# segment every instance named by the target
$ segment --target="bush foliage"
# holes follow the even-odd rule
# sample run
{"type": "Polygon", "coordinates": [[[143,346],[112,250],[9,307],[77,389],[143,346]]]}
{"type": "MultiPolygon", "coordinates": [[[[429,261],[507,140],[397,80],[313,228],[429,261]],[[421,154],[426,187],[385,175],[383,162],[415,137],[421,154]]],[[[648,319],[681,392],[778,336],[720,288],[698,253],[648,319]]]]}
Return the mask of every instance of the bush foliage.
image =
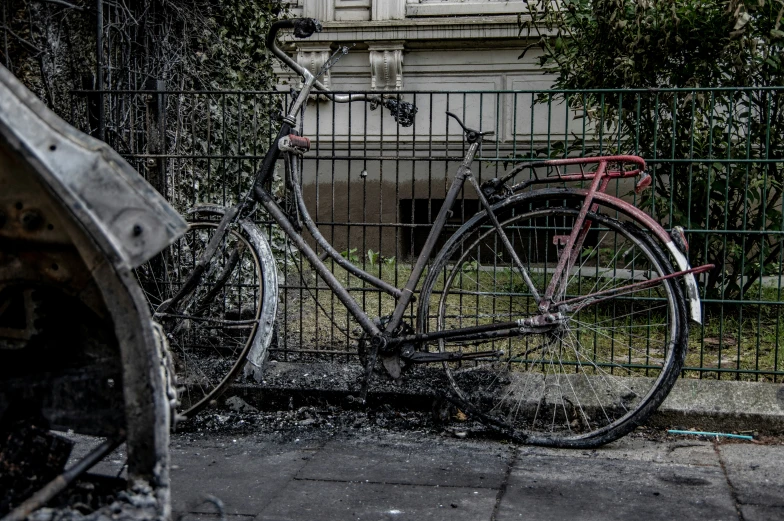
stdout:
{"type": "Polygon", "coordinates": [[[596,132],[614,133],[617,152],[639,154],[648,160],[655,181],[652,195],[642,203],[659,219],[670,226],[681,225],[693,232],[689,234],[691,264],[716,263],[705,285],[708,295],[717,298],[740,298],[761,276],[781,273],[782,239],[774,233],[784,229],[781,203],[784,187],[784,91],[764,88],[784,85],[784,26],[784,0],[563,0],[559,2],[530,1],[528,12],[520,16],[520,33],[533,39],[522,55],[534,47],[541,49],[540,64],[556,77],[556,89],[644,89],[648,91],[560,94],[576,112],[590,119],[596,132]],[[672,91],[659,89],[671,87],[721,89],[672,91]]]}
{"type": "Polygon", "coordinates": [[[286,14],[285,4],[275,1],[233,0],[148,0],[102,3],[102,85],[97,85],[97,46],[96,1],[90,0],[43,2],[36,0],[7,0],[2,3],[4,25],[0,37],[0,60],[59,115],[84,132],[94,133],[98,127],[96,106],[104,104],[103,138],[125,157],[182,211],[197,202],[226,202],[246,188],[256,169],[256,161],[248,156],[260,155],[266,148],[272,123],[269,116],[279,108],[279,101],[263,94],[225,95],[213,91],[269,90],[276,82],[264,42],[270,24],[286,14]],[[144,155],[193,156],[189,159],[145,160],[144,155]],[[142,92],[162,85],[168,93],[159,97],[142,92]],[[85,91],[100,88],[112,91],[99,98],[85,91]],[[238,160],[213,159],[217,157],[238,156],[238,160]],[[214,93],[191,94],[192,89],[214,93]]]}

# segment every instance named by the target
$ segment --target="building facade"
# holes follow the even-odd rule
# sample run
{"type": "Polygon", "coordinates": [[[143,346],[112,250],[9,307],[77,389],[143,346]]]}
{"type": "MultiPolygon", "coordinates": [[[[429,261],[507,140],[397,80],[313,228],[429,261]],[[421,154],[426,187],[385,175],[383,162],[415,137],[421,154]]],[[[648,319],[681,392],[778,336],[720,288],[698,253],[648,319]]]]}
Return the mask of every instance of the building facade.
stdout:
{"type": "MultiPolygon", "coordinates": [[[[306,112],[304,133],[318,141],[318,148],[305,163],[304,188],[311,209],[320,223],[394,223],[412,225],[412,233],[385,235],[382,228],[333,228],[332,236],[338,247],[347,247],[360,241],[375,244],[383,251],[406,257],[415,254],[454,174],[457,162],[446,158],[460,158],[463,148],[461,128],[445,115],[448,110],[458,115],[467,126],[496,133],[486,141],[481,156],[496,158],[496,162],[477,161],[478,177],[495,177],[504,165],[497,158],[526,155],[558,133],[567,133],[562,106],[536,103],[532,90],[546,90],[553,82],[538,66],[536,49],[519,58],[527,43],[526,34],[520,35],[518,18],[526,9],[525,1],[385,0],[296,0],[290,3],[293,16],[315,17],[323,23],[323,31],[305,40],[291,38],[283,43],[300,64],[316,73],[337,48],[345,45],[351,49],[322,79],[334,91],[377,91],[395,95],[419,107],[413,127],[399,128],[386,111],[370,111],[366,104],[336,105],[324,100],[312,100],[306,112]]],[[[474,195],[467,189],[454,218],[456,222],[477,209],[474,195]]]]}

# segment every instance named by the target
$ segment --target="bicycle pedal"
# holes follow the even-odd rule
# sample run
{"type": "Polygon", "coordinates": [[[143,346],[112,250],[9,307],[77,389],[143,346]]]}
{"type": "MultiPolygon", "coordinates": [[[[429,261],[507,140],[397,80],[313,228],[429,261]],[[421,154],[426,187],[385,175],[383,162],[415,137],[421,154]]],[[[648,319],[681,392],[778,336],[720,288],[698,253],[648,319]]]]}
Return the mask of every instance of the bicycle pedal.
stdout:
{"type": "Polygon", "coordinates": [[[383,365],[392,379],[397,381],[400,377],[402,372],[402,367],[400,357],[397,355],[393,355],[391,356],[383,356],[382,361],[383,365]]]}

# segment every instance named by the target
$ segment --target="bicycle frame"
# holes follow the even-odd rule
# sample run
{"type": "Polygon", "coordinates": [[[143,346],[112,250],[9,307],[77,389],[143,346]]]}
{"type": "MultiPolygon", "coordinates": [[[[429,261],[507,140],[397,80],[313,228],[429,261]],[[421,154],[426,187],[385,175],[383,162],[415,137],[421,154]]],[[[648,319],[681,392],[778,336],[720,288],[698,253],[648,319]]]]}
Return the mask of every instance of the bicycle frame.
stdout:
{"type": "MultiPolygon", "coordinates": [[[[543,295],[539,295],[528,272],[504,234],[499,234],[529,290],[538,303],[540,315],[502,323],[411,335],[398,335],[405,311],[415,299],[414,293],[438,239],[445,227],[448,216],[466,181],[473,186],[482,207],[495,227],[501,230],[485,190],[478,183],[470,168],[482,141],[483,133],[463,127],[469,146],[457,170],[441,208],[404,287],[400,290],[354,265],[340,255],[320,232],[308,212],[300,189],[297,150],[285,141],[297,136],[296,130],[298,118],[312,92],[326,92],[315,76],[292,62],[290,66],[304,78],[303,86],[285,116],[277,136],[265,156],[251,191],[236,208],[226,213],[192,276],[181,288],[178,294],[159,308],[158,313],[163,313],[186,297],[196,285],[209,260],[232,222],[249,209],[250,200],[260,203],[272,218],[281,228],[371,339],[375,339],[382,346],[392,346],[407,342],[423,343],[441,338],[468,340],[528,334],[541,331],[561,319],[560,312],[610,297],[601,293],[580,297],[579,301],[558,302],[565,292],[568,274],[575,264],[590,227],[586,219],[589,212],[596,212],[600,202],[610,202],[625,209],[631,215],[647,224],[669,248],[681,269],[670,276],[652,279],[644,285],[632,284],[614,290],[614,296],[621,292],[633,292],[671,277],[686,276],[689,296],[696,296],[696,283],[692,275],[711,269],[711,265],[691,268],[683,255],[672,246],[672,240],[659,224],[634,206],[604,193],[611,180],[640,176],[644,173],[645,161],[637,156],[605,156],[594,158],[574,158],[521,164],[494,185],[506,189],[508,195],[536,183],[590,181],[590,186],[584,193],[585,199],[570,235],[557,237],[561,253],[555,273],[543,295]],[[395,309],[383,328],[364,311],[323,262],[328,256],[353,275],[397,299],[395,309]],[[290,187],[294,192],[298,212],[305,226],[324,253],[319,256],[302,236],[297,226],[265,187],[277,161],[285,155],[290,187]],[[556,168],[559,175],[542,179],[537,177],[509,187],[504,184],[523,169],[538,167],[556,168]],[[580,166],[580,174],[560,174],[560,167],[580,166]],[[597,163],[597,170],[586,173],[583,166],[597,163]],[[609,164],[620,164],[619,170],[608,170],[609,164]],[[636,165],[633,170],[624,170],[626,164],[636,165]],[[559,310],[551,309],[554,303],[558,304],[559,310]]],[[[334,95],[326,91],[333,101],[346,102],[361,100],[378,103],[384,100],[381,96],[360,94],[334,95]]],[[[643,175],[637,187],[651,181],[643,175]]],[[[695,307],[692,300],[692,316],[695,307]]]]}
{"type": "MultiPolygon", "coordinates": [[[[294,190],[296,201],[305,226],[325,253],[340,265],[354,275],[396,298],[397,304],[391,318],[382,332],[390,337],[400,325],[406,308],[415,299],[414,292],[436,243],[446,224],[448,214],[458,197],[467,178],[474,180],[470,168],[474,157],[481,143],[481,138],[470,144],[446,195],[444,203],[436,218],[423,248],[404,287],[400,289],[394,287],[345,260],[329,243],[320,232],[307,211],[299,186],[299,178],[295,166],[298,161],[291,161],[292,171],[291,185],[294,190]]],[[[284,231],[367,334],[373,337],[381,335],[382,331],[364,311],[324,264],[322,259],[302,237],[288,216],[264,187],[268,172],[261,171],[256,181],[254,191],[255,198],[267,211],[273,219],[284,231]]],[[[266,161],[280,147],[272,146],[263,164],[272,166],[277,159],[266,161]]],[[[298,98],[308,95],[307,89],[303,88],[298,98]]],[[[294,106],[298,110],[301,104],[295,101],[294,106]]],[[[294,120],[294,111],[290,111],[289,117],[294,120]]]]}
{"type": "MultiPolygon", "coordinates": [[[[586,223],[587,213],[597,209],[596,196],[604,193],[611,180],[640,176],[645,166],[644,160],[636,156],[611,156],[557,160],[523,165],[533,167],[542,166],[555,167],[575,165],[599,164],[595,172],[559,175],[554,179],[534,180],[516,185],[513,190],[518,191],[535,182],[570,181],[591,181],[590,187],[585,194],[585,200],[570,235],[564,237],[563,250],[555,274],[543,296],[539,295],[525,267],[510,244],[505,244],[527,286],[538,302],[542,317],[526,318],[504,323],[455,329],[448,332],[414,335],[396,336],[407,307],[416,299],[414,293],[438,239],[445,227],[448,216],[466,181],[473,186],[484,210],[499,229],[489,201],[470,170],[473,160],[482,142],[482,134],[476,132],[459,166],[418,258],[404,287],[399,290],[349,262],[340,255],[320,232],[307,211],[299,184],[298,162],[295,152],[289,149],[282,152],[280,142],[296,125],[296,118],[310,93],[314,78],[305,71],[306,81],[284,122],[275,144],[269,150],[255,183],[254,197],[283,230],[332,291],[371,338],[383,335],[390,346],[406,342],[425,342],[440,338],[477,339],[500,335],[526,334],[540,329],[553,321],[551,306],[565,290],[567,273],[573,268],[584,240],[590,229],[590,222],[586,223]],[[396,298],[397,302],[394,311],[382,330],[364,311],[323,262],[328,256],[353,275],[396,298]],[[287,173],[303,223],[324,253],[320,256],[305,240],[287,214],[264,187],[272,167],[282,154],[287,155],[287,173]],[[609,171],[607,166],[615,162],[622,166],[619,170],[609,171]],[[638,167],[632,170],[624,170],[622,165],[631,163],[638,167]]],[[[675,277],[705,271],[708,267],[678,271],[675,277]]],[[[582,302],[596,297],[610,297],[598,294],[581,297],[582,302]]],[[[629,285],[628,291],[637,291],[647,286],[629,285]]],[[[650,280],[647,285],[656,284],[664,278],[650,280]]],[[[635,209],[631,204],[618,202],[635,209]]]]}

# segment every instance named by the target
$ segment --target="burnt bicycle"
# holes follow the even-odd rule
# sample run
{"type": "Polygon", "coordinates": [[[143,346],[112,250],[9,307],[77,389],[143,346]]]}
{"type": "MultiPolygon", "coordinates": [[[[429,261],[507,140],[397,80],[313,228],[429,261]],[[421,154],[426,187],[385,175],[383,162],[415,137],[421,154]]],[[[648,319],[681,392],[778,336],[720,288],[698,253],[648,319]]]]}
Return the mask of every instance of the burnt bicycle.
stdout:
{"type": "Polygon", "coordinates": [[[297,131],[309,97],[317,95],[338,103],[360,101],[388,108],[399,125],[412,126],[417,108],[393,96],[331,92],[318,80],[348,49],[340,48],[316,75],[303,68],[275,44],[279,29],[293,29],[295,37],[306,38],[321,29],[316,20],[301,19],[276,22],[265,40],[270,51],[302,79],[250,190],[234,207],[200,206],[190,211],[190,231],[167,252],[163,262],[165,283],[142,283],[154,295],[155,317],[166,329],[182,386],[182,411],[187,417],[212,402],[246,364],[258,371],[272,334],[277,302],[277,271],[274,257],[262,233],[249,217],[260,206],[289,239],[361,327],[365,381],[358,400],[366,399],[367,380],[378,362],[393,379],[400,379],[404,368],[420,364],[441,364],[446,374],[444,395],[462,411],[519,442],[568,447],[597,446],[623,436],[645,421],[666,397],[682,369],[686,352],[689,319],[700,323],[700,304],[695,276],[713,266],[690,267],[683,230],[669,232],[636,206],[605,192],[611,180],[635,178],[637,191],[651,184],[642,157],[624,155],[517,163],[505,176],[480,183],[471,168],[487,132],[467,127],[455,114],[446,113],[461,126],[467,149],[404,287],[397,288],[351,263],[325,239],[307,210],[301,187],[303,158],[310,150],[310,140],[297,131]],[[374,317],[365,312],[326,263],[327,259],[396,300],[394,311],[387,317],[374,317]],[[476,193],[480,208],[436,251],[451,209],[467,183],[476,193]],[[268,187],[277,161],[284,160],[288,198],[277,198],[268,187]],[[311,235],[315,248],[301,234],[304,229],[311,235]],[[554,182],[579,186],[553,188],[554,182]],[[417,308],[411,321],[409,307],[417,308]]]}

